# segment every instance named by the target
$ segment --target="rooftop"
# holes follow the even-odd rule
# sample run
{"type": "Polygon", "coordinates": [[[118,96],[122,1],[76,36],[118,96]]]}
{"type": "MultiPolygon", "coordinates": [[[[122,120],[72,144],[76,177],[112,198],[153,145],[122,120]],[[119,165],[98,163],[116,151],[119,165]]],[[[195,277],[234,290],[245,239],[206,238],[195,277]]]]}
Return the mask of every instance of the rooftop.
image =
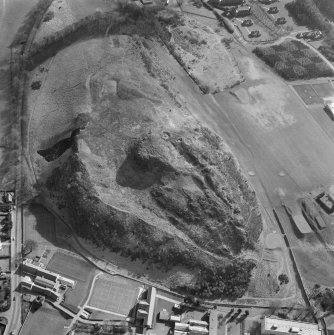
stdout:
{"type": "Polygon", "coordinates": [[[322,335],[321,331],[319,328],[318,324],[314,324],[296,321],[272,318],[265,317],[263,321],[265,330],[272,332],[283,333],[287,333],[303,335],[322,335]]]}

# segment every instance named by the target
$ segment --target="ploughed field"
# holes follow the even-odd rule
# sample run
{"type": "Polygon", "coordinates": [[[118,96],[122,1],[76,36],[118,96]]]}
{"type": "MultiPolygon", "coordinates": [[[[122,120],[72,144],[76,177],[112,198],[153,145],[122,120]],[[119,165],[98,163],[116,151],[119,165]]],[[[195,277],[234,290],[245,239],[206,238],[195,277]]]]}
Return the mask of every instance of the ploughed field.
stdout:
{"type": "Polygon", "coordinates": [[[128,31],[126,35],[120,34],[78,42],[63,49],[30,72],[30,85],[38,80],[42,83],[39,90],[28,90],[27,111],[29,115],[29,155],[36,181],[59,207],[67,210],[73,219],[72,223],[78,234],[123,255],[152,264],[157,264],[166,270],[178,265],[193,269],[202,269],[202,273],[189,276],[178,283],[179,289],[186,285],[206,296],[230,295],[239,296],[245,293],[254,263],[240,256],[256,247],[262,224],[255,194],[250,188],[231,153],[219,137],[200,125],[190,114],[187,108],[187,92],[177,78],[186,74],[157,38],[134,35],[128,31]],[[212,287],[221,285],[215,292],[201,284],[209,273],[213,279],[212,287]],[[228,283],[221,284],[224,277],[228,283]]]}

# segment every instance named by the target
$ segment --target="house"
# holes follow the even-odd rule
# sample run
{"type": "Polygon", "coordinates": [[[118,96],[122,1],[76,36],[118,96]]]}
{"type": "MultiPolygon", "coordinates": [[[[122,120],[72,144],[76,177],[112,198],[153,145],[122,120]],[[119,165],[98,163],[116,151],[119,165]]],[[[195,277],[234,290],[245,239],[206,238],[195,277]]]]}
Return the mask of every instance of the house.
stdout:
{"type": "Polygon", "coordinates": [[[270,317],[266,317],[262,320],[261,327],[261,334],[268,335],[322,335],[322,332],[318,324],[309,323],[296,321],[292,320],[288,320],[270,317]]]}
{"type": "Polygon", "coordinates": [[[13,193],[11,192],[5,192],[4,197],[4,201],[7,203],[12,203],[13,201],[13,193]]]}

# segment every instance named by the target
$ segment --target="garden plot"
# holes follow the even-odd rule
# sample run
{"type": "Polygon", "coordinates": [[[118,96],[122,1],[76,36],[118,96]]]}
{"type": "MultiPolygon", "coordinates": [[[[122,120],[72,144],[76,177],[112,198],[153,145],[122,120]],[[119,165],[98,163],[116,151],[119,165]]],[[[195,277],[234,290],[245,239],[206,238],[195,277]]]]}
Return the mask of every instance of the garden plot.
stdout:
{"type": "Polygon", "coordinates": [[[305,44],[299,41],[291,40],[287,40],[278,45],[273,45],[269,47],[259,47],[255,48],[254,53],[286,80],[292,80],[309,79],[323,77],[330,77],[334,75],[333,71],[318,55],[305,44]]]}

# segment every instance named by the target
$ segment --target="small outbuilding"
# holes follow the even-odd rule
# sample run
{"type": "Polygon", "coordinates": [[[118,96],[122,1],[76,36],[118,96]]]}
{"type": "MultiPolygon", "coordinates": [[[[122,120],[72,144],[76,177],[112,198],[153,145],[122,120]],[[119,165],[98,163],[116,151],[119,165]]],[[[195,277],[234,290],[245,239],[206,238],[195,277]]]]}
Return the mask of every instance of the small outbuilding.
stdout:
{"type": "Polygon", "coordinates": [[[165,309],[163,309],[163,310],[159,312],[159,320],[162,321],[168,321],[169,319],[169,314],[167,310],[165,309]]]}

